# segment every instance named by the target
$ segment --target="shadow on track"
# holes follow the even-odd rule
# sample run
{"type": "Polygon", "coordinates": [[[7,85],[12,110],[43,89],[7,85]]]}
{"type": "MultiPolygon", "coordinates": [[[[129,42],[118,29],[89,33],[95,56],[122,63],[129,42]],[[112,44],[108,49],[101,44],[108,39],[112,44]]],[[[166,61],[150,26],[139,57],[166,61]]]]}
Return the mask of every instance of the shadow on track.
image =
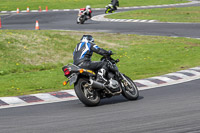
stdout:
{"type": "Polygon", "coordinates": [[[112,97],[110,98],[102,99],[99,105],[97,106],[100,106],[112,104],[116,104],[126,102],[138,102],[136,101],[141,100],[145,97],[142,96],[139,96],[139,98],[137,100],[133,101],[128,100],[121,95],[119,96],[112,97]]]}

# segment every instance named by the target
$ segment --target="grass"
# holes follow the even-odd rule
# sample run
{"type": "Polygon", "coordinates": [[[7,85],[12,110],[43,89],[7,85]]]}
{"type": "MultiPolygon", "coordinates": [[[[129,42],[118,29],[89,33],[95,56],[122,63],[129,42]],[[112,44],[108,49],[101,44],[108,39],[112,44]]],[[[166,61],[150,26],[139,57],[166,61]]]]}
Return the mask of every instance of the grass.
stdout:
{"type": "MultiPolygon", "coordinates": [[[[141,79],[158,75],[160,75],[200,65],[200,41],[196,39],[181,38],[177,38],[154,36],[126,35],[122,34],[100,33],[71,32],[63,31],[48,31],[10,30],[0,30],[0,96],[9,96],[24,95],[33,93],[57,91],[64,89],[71,89],[74,87],[72,86],[63,87],[62,82],[67,79],[65,78],[61,69],[63,65],[72,62],[72,56],[73,50],[83,34],[90,34],[94,36],[96,44],[108,50],[111,49],[117,54],[112,57],[121,59],[118,65],[120,71],[128,75],[133,79],[141,79]]],[[[99,60],[101,56],[94,54],[92,60],[99,60]]]]}
{"type": "MultiPolygon", "coordinates": [[[[110,0],[95,0],[95,2],[92,0],[44,0],[46,1],[40,0],[1,0],[0,5],[0,11],[9,10],[15,10],[18,8],[21,10],[26,10],[27,6],[31,7],[30,8],[30,10],[38,10],[39,6],[41,6],[41,7],[44,11],[47,5],[49,9],[68,9],[81,8],[86,6],[87,5],[91,5],[92,8],[100,8],[98,7],[104,8],[109,2],[110,4],[110,0]]],[[[132,6],[136,6],[151,5],[170,4],[178,3],[189,2],[186,0],[124,0],[119,2],[121,7],[132,6]]]]}
{"type": "Polygon", "coordinates": [[[131,11],[120,13],[115,14],[107,16],[106,16],[107,18],[118,19],[136,19],[153,20],[157,20],[161,22],[192,22],[199,23],[200,21],[200,6],[196,6],[198,7],[190,7],[172,8],[163,8],[139,10],[131,11]]]}

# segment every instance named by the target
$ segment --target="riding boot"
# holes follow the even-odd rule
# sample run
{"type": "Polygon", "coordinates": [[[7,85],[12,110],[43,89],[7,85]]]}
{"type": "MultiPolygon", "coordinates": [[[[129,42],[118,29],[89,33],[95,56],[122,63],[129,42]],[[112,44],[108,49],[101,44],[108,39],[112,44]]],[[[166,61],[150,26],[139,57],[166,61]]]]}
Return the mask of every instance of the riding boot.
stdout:
{"type": "Polygon", "coordinates": [[[97,82],[106,83],[108,80],[104,78],[106,71],[106,70],[102,68],[103,69],[98,70],[96,82],[97,80],[97,82]]]}

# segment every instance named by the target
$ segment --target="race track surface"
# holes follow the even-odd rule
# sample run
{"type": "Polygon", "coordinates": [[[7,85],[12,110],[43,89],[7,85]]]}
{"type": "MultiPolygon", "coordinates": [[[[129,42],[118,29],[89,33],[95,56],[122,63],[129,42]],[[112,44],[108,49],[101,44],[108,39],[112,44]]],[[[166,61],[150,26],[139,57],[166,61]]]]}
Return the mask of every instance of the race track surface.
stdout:
{"type": "Polygon", "coordinates": [[[136,101],[128,101],[121,96],[117,96],[113,98],[103,100],[99,106],[95,107],[86,107],[77,100],[68,102],[66,102],[38,105],[5,109],[0,109],[0,133],[14,133],[12,132],[21,133],[56,133],[54,132],[63,133],[112,133],[120,132],[127,133],[154,133],[158,132],[171,133],[181,133],[185,132],[190,133],[196,133],[200,132],[200,125],[199,127],[200,119],[200,87],[199,89],[200,80],[196,80],[185,83],[152,89],[150,90],[140,91],[140,98],[136,101]]]}
{"type": "MultiPolygon", "coordinates": [[[[79,11],[70,11],[66,12],[62,11],[57,11],[59,12],[51,12],[29,13],[22,13],[18,14],[14,13],[6,15],[7,16],[2,16],[2,24],[3,29],[25,29],[34,30],[35,28],[35,23],[37,19],[39,21],[40,29],[43,30],[51,30],[55,29],[60,30],[67,30],[88,31],[104,32],[117,33],[135,34],[148,35],[171,36],[189,37],[194,38],[200,38],[200,24],[198,23],[134,23],[114,22],[116,23],[110,22],[104,22],[88,20],[84,25],[80,25],[76,24],[76,20],[78,12],[79,11]]],[[[93,15],[96,16],[94,15],[104,14],[104,10],[99,10],[101,11],[94,11],[93,15]]],[[[194,6],[200,6],[200,4],[194,4],[196,5],[191,5],[194,6]]],[[[128,11],[126,10],[118,10],[121,11],[128,11]]],[[[136,10],[140,9],[144,9],[142,8],[139,8],[136,10]]]]}

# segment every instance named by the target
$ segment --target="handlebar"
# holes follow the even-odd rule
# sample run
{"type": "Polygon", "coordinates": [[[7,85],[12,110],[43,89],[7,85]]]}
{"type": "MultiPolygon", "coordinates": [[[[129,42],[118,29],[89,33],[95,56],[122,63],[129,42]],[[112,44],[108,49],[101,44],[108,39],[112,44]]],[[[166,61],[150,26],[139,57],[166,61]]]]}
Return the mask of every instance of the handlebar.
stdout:
{"type": "Polygon", "coordinates": [[[116,60],[111,57],[111,55],[109,56],[105,56],[100,59],[103,60],[103,59],[111,61],[113,64],[116,63],[117,63],[121,60],[120,59],[116,59],[116,60]]]}

